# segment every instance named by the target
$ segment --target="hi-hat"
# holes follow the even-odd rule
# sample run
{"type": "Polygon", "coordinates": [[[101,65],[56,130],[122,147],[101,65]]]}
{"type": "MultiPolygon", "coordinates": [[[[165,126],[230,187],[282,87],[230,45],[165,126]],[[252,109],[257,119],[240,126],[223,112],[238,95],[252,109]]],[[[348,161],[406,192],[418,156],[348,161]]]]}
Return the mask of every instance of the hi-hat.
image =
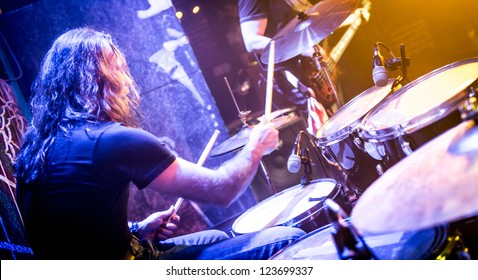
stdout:
{"type": "MultiPolygon", "coordinates": [[[[275,41],[274,59],[275,63],[279,63],[294,57],[302,53],[317,44],[328,36],[340,26],[355,9],[359,1],[357,0],[323,0],[318,3],[308,10],[304,12],[290,22],[283,28],[271,39],[275,41]]],[[[270,43],[261,55],[261,62],[268,64],[270,43]]]]}
{"type": "MultiPolygon", "coordinates": [[[[244,127],[235,135],[216,146],[211,150],[210,156],[214,157],[215,156],[221,156],[233,152],[237,151],[243,148],[248,141],[250,133],[254,124],[244,127]]],[[[276,128],[279,129],[290,121],[292,117],[291,115],[286,115],[284,116],[279,116],[271,120],[275,125],[276,128]]],[[[260,120],[255,120],[258,122],[260,120]]]]}
{"type": "Polygon", "coordinates": [[[394,165],[366,189],[364,193],[358,200],[352,211],[355,226],[363,233],[389,233],[393,232],[423,229],[439,225],[452,223],[478,216],[478,185],[476,181],[478,177],[478,145],[476,141],[478,134],[478,128],[472,120],[462,123],[429,141],[411,154],[394,165]]]}

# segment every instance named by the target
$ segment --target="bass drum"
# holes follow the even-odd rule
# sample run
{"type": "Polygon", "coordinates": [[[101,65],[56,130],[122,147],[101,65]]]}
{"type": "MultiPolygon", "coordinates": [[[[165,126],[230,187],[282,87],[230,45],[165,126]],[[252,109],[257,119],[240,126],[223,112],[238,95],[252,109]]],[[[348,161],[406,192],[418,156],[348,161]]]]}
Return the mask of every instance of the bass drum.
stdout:
{"type": "Polygon", "coordinates": [[[440,134],[462,122],[460,107],[473,96],[476,90],[478,74],[478,58],[472,58],[447,65],[431,72],[404,86],[367,114],[361,123],[359,129],[360,138],[366,142],[367,153],[382,163],[379,169],[383,172],[424,144],[440,134]]]}
{"type": "MultiPolygon", "coordinates": [[[[345,176],[346,180],[345,185],[357,194],[362,193],[378,176],[376,169],[376,165],[381,163],[367,154],[363,146],[363,142],[358,135],[357,130],[364,116],[387,96],[391,93],[395,79],[390,79],[385,87],[379,87],[375,86],[363,92],[354,98],[342,107],[323,124],[316,134],[317,144],[326,160],[342,172],[345,176]]],[[[341,181],[338,177],[334,179],[341,181]]]]}
{"type": "MultiPolygon", "coordinates": [[[[446,247],[448,227],[441,226],[425,230],[417,231],[398,232],[380,235],[375,235],[363,236],[364,241],[378,259],[387,260],[409,260],[432,259],[439,259],[443,257],[443,253],[446,247]]],[[[306,235],[295,241],[278,252],[269,259],[273,260],[340,260],[332,233],[333,227],[329,224],[306,235]]]]}
{"type": "Polygon", "coordinates": [[[341,186],[333,179],[326,178],[311,181],[309,185],[297,185],[280,192],[262,201],[239,216],[232,225],[231,234],[235,236],[258,231],[273,226],[284,226],[297,227],[309,232],[319,228],[329,223],[325,210],[324,200],[330,198],[342,207],[346,211],[350,212],[351,208],[344,197],[341,186]]]}

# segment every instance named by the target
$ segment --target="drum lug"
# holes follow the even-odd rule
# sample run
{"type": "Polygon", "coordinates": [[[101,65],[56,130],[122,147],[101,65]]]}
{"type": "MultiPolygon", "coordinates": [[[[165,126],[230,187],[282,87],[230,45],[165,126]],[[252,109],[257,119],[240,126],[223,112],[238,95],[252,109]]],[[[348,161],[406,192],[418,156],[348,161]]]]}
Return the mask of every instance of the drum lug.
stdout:
{"type": "Polygon", "coordinates": [[[478,117],[478,100],[474,93],[470,94],[469,98],[464,101],[458,108],[459,112],[460,112],[460,116],[463,121],[466,121],[472,119],[477,119],[478,117]]]}
{"type": "Polygon", "coordinates": [[[380,176],[384,174],[384,170],[381,164],[377,164],[376,167],[377,172],[379,175],[380,176]]]}
{"type": "Polygon", "coordinates": [[[360,138],[356,137],[354,137],[353,140],[354,144],[361,150],[365,152],[365,149],[362,142],[360,138]]]}
{"type": "Polygon", "coordinates": [[[336,161],[332,159],[332,157],[329,152],[325,149],[322,149],[322,154],[329,164],[336,166],[337,166],[337,162],[336,161]]]}
{"type": "Polygon", "coordinates": [[[402,139],[401,138],[400,145],[402,150],[406,156],[408,156],[413,153],[412,149],[410,147],[410,143],[402,139]]]}
{"type": "Polygon", "coordinates": [[[381,160],[386,156],[385,149],[384,145],[380,142],[373,143],[365,141],[364,144],[365,151],[368,155],[377,160],[381,160]]]}

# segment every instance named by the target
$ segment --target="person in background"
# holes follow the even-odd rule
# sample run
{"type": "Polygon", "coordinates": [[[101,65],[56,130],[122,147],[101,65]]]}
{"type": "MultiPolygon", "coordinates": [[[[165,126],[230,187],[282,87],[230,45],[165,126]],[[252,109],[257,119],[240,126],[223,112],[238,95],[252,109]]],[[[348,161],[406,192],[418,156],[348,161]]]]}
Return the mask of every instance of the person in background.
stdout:
{"type": "MultiPolygon", "coordinates": [[[[276,85],[274,88],[279,95],[275,99],[275,104],[281,108],[294,106],[298,108],[306,117],[309,112],[310,100],[315,101],[313,105],[318,106],[318,113],[322,122],[328,119],[327,112],[331,112],[335,99],[331,90],[323,78],[316,79],[318,72],[311,58],[314,53],[312,46],[301,54],[293,58],[276,64],[274,68],[275,70],[274,77],[276,85]],[[298,86],[290,77],[291,74],[300,81],[298,86]]],[[[241,31],[246,50],[255,56],[259,64],[265,69],[266,67],[260,62],[261,54],[266,48],[274,36],[296,17],[299,11],[305,11],[313,7],[318,1],[291,1],[279,0],[281,1],[259,0],[238,0],[238,8],[241,31]]],[[[320,53],[325,60],[328,57],[325,48],[319,45],[320,53]]]]}
{"type": "Polygon", "coordinates": [[[267,259],[279,250],[305,234],[301,229],[289,227],[273,227],[257,232],[230,238],[224,232],[208,230],[172,238],[179,222],[179,217],[170,209],[154,213],[139,223],[128,222],[128,189],[132,182],[138,189],[151,188],[162,194],[227,207],[245,191],[257,171],[261,157],[273,151],[278,146],[278,132],[273,123],[261,122],[252,128],[247,144],[236,156],[215,169],[210,169],[177,157],[152,134],[141,128],[140,96],[138,88],[129,71],[124,55],[109,35],[86,26],[68,31],[56,39],[42,62],[39,73],[32,86],[31,108],[33,115],[31,123],[24,137],[15,165],[17,185],[17,198],[29,242],[36,258],[41,259],[267,259]]]}

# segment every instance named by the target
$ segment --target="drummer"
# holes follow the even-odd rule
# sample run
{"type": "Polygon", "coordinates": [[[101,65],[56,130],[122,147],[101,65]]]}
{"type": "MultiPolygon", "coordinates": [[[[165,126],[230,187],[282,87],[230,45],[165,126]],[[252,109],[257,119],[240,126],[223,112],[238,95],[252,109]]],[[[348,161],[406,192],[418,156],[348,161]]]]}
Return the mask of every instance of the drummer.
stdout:
{"type": "Polygon", "coordinates": [[[171,219],[171,223],[162,224],[172,213],[172,209],[155,213],[139,223],[127,223],[129,183],[140,189],[151,188],[165,195],[177,196],[199,202],[227,206],[244,192],[257,171],[261,157],[273,151],[278,146],[278,131],[273,123],[259,123],[252,129],[246,145],[236,156],[214,170],[203,167],[174,156],[155,136],[139,128],[139,91],[130,74],[124,55],[107,34],[88,28],[78,28],[66,32],[56,40],[44,59],[38,76],[33,86],[32,107],[33,121],[26,134],[16,162],[17,199],[29,241],[36,258],[43,259],[266,259],[304,234],[302,230],[290,227],[276,227],[232,238],[220,231],[210,230],[172,238],[179,221],[177,215],[171,219]]]}
{"type": "MultiPolygon", "coordinates": [[[[275,68],[274,78],[276,83],[275,89],[279,92],[274,97],[274,105],[282,109],[289,107],[297,107],[306,117],[310,112],[308,105],[315,113],[317,118],[323,123],[328,117],[328,111],[331,111],[335,101],[334,96],[324,81],[318,82],[312,77],[318,72],[309,65],[308,59],[315,53],[310,45],[310,49],[302,54],[291,59],[277,64],[275,68]],[[298,87],[290,77],[290,73],[300,81],[298,87]],[[314,104],[307,104],[312,101],[314,104]]],[[[310,8],[319,1],[310,0],[310,2],[304,1],[239,0],[238,1],[238,7],[241,31],[246,50],[254,55],[261,66],[260,56],[276,33],[297,16],[297,11],[305,11],[310,8]]],[[[326,49],[320,46],[320,52],[324,59],[327,59],[326,49]]],[[[336,78],[335,73],[330,73],[335,84],[336,78]]]]}

